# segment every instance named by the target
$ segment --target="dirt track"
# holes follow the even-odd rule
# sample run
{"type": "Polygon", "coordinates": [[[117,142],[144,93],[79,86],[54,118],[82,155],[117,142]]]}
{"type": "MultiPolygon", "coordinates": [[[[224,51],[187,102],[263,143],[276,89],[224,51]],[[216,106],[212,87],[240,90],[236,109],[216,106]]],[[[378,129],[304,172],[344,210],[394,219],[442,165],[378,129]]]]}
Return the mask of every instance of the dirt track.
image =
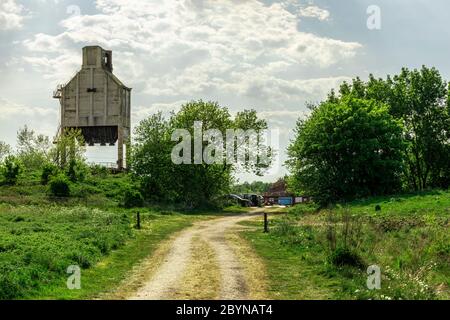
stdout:
{"type": "Polygon", "coordinates": [[[129,299],[138,300],[144,299],[148,300],[163,299],[169,299],[177,297],[177,293],[185,289],[185,273],[189,266],[194,263],[202,263],[198,261],[192,261],[193,253],[192,251],[196,241],[201,240],[208,244],[214,253],[216,264],[219,270],[219,290],[217,298],[228,300],[239,300],[248,298],[248,286],[242,266],[232,247],[226,238],[226,234],[236,228],[238,223],[242,221],[251,219],[255,217],[256,211],[249,214],[220,218],[201,222],[196,224],[192,227],[181,232],[171,244],[167,254],[150,279],[143,283],[134,295],[130,296],[129,299]]]}

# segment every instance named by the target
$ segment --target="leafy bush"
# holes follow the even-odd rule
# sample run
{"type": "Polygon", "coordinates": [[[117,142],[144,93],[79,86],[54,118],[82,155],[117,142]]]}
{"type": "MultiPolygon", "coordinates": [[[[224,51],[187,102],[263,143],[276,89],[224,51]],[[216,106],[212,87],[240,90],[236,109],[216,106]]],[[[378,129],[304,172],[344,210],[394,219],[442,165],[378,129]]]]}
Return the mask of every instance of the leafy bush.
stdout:
{"type": "Polygon", "coordinates": [[[143,206],[144,202],[142,195],[139,191],[135,189],[130,188],[125,191],[122,202],[122,206],[126,208],[141,207],[143,206]]]}
{"type": "Polygon", "coordinates": [[[52,176],[55,176],[58,172],[58,167],[51,163],[48,163],[44,165],[41,176],[41,184],[43,185],[47,185],[52,176]]]}
{"type": "Polygon", "coordinates": [[[17,183],[18,177],[22,170],[22,164],[19,159],[13,156],[8,156],[5,160],[1,170],[4,177],[4,180],[6,184],[10,185],[14,185],[17,183]]]}
{"type": "Polygon", "coordinates": [[[66,174],[70,181],[73,182],[80,182],[84,181],[86,177],[88,172],[88,168],[87,167],[82,161],[78,160],[72,159],[69,163],[66,174]]]}
{"type": "Polygon", "coordinates": [[[49,185],[49,190],[52,195],[58,197],[66,197],[70,196],[70,183],[66,176],[61,174],[59,174],[51,179],[49,185]]]}
{"type": "Polygon", "coordinates": [[[332,265],[340,267],[347,266],[357,267],[358,268],[363,269],[365,265],[361,257],[355,251],[348,248],[343,247],[339,247],[331,253],[329,257],[329,261],[332,265]]]}

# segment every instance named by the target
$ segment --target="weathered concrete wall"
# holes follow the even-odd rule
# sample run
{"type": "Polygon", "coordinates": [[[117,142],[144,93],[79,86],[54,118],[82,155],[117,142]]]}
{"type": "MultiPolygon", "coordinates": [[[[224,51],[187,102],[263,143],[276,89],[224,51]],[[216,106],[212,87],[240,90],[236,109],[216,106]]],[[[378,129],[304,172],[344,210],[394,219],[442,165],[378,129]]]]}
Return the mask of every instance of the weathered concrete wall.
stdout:
{"type": "Polygon", "coordinates": [[[130,119],[130,91],[117,84],[115,80],[105,70],[96,68],[87,68],[81,70],[63,89],[63,103],[62,105],[64,116],[62,120],[63,127],[84,126],[104,126],[121,125],[125,127],[129,127],[130,119]],[[88,89],[95,89],[95,92],[88,92],[88,89]]]}
{"type": "MultiPolygon", "coordinates": [[[[61,104],[61,127],[63,132],[65,128],[102,127],[117,127],[117,133],[119,143],[119,154],[123,143],[127,143],[130,137],[131,117],[131,89],[123,85],[112,73],[112,52],[105,50],[97,46],[92,46],[83,48],[82,68],[61,90],[59,99],[61,104]]],[[[120,153],[119,155],[119,163],[121,160],[120,153]]],[[[90,135],[94,132],[90,129],[90,135]]],[[[99,133],[104,132],[99,129],[99,133]]]]}

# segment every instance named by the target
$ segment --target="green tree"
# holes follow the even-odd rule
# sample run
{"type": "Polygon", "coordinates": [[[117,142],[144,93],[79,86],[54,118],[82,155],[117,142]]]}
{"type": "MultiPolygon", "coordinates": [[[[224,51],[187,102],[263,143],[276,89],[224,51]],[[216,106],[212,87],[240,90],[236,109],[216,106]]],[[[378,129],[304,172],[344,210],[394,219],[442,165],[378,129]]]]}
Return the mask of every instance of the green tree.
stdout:
{"type": "Polygon", "coordinates": [[[405,178],[410,188],[420,190],[430,187],[448,187],[450,183],[449,169],[450,157],[450,103],[448,85],[442,78],[438,70],[423,66],[420,70],[403,68],[399,74],[385,79],[377,79],[371,75],[366,84],[358,78],[353,80],[352,84],[344,83],[340,88],[338,97],[332,90],[327,101],[334,102],[348,96],[364,99],[372,99],[385,103],[389,106],[389,112],[397,119],[401,120],[404,128],[403,136],[407,144],[406,154],[405,178]]]}
{"type": "Polygon", "coordinates": [[[399,76],[394,77],[392,98],[390,103],[391,107],[391,113],[403,121],[405,129],[405,138],[409,142],[408,153],[409,181],[415,189],[421,189],[438,186],[445,169],[450,161],[450,155],[448,151],[449,141],[450,115],[447,102],[448,95],[447,84],[436,69],[424,67],[420,70],[410,71],[404,68],[399,76]]]}
{"type": "MultiPolygon", "coordinates": [[[[235,118],[234,123],[235,129],[247,131],[252,129],[255,133],[253,137],[249,135],[245,137],[245,141],[242,142],[245,147],[245,158],[239,163],[243,171],[250,171],[259,176],[264,175],[265,171],[270,168],[271,162],[275,154],[273,149],[271,147],[264,144],[264,134],[268,127],[267,122],[263,119],[259,119],[255,110],[243,110],[245,111],[238,112],[235,118]]],[[[243,147],[241,145],[236,145],[236,150],[243,147]]]]}
{"type": "Polygon", "coordinates": [[[174,167],[175,175],[179,178],[177,182],[179,189],[179,195],[183,198],[182,201],[190,206],[196,206],[207,203],[214,197],[229,191],[232,180],[232,173],[233,165],[224,162],[225,151],[224,146],[225,142],[224,139],[211,142],[203,141],[203,134],[199,136],[195,137],[194,126],[195,122],[201,122],[203,133],[211,129],[216,129],[223,137],[227,134],[227,129],[234,129],[234,124],[227,108],[220,107],[217,102],[205,102],[200,100],[187,103],[182,106],[180,111],[172,116],[171,121],[171,125],[172,129],[186,129],[190,134],[191,148],[191,152],[189,164],[175,165],[174,167]],[[211,143],[220,148],[222,150],[215,150],[213,156],[223,157],[222,161],[215,163],[196,163],[196,158],[205,156],[203,150],[211,143]],[[201,143],[201,149],[197,151],[194,144],[195,139],[201,143]]]}
{"type": "Polygon", "coordinates": [[[262,194],[266,192],[267,192],[271,185],[271,183],[268,183],[260,181],[254,181],[250,183],[248,182],[244,182],[240,184],[234,184],[231,190],[231,193],[238,194],[245,194],[249,193],[262,194]]]}
{"type": "MultiPolygon", "coordinates": [[[[227,142],[225,138],[229,129],[233,130],[245,123],[245,129],[251,128],[258,132],[258,128],[263,128],[268,126],[256,117],[254,111],[250,110],[243,113],[234,120],[227,109],[214,102],[205,102],[200,100],[187,103],[182,106],[179,112],[171,114],[166,120],[160,112],[142,121],[135,130],[135,139],[131,154],[131,170],[141,183],[143,196],[150,200],[161,201],[172,201],[181,202],[189,206],[193,207],[209,203],[215,198],[229,191],[237,165],[225,161],[227,154],[227,142]],[[182,159],[182,163],[177,164],[173,159],[174,153],[177,158],[182,159]]],[[[232,149],[239,148],[233,142],[232,149]]],[[[254,170],[248,166],[246,170],[254,170]]]]}
{"type": "Polygon", "coordinates": [[[66,175],[72,183],[73,182],[80,182],[84,181],[89,172],[89,170],[87,166],[84,161],[81,160],[71,159],[67,165],[66,171],[66,175]]]}
{"type": "Polygon", "coordinates": [[[402,152],[404,148],[401,124],[390,115],[387,106],[373,100],[365,100],[351,97],[347,97],[333,102],[325,102],[314,108],[309,118],[305,120],[299,120],[296,129],[296,136],[288,150],[289,159],[287,163],[292,174],[289,180],[289,186],[291,190],[313,196],[315,200],[322,204],[372,195],[384,194],[396,191],[400,186],[400,176],[402,169],[402,152]]]}
{"type": "Polygon", "coordinates": [[[0,161],[1,161],[7,156],[11,153],[11,147],[9,145],[2,141],[0,141],[0,161]]]}
{"type": "Polygon", "coordinates": [[[85,150],[85,142],[81,130],[77,129],[69,129],[65,130],[63,134],[59,136],[54,147],[50,150],[50,158],[62,169],[66,169],[71,170],[70,167],[74,168],[75,166],[79,166],[84,165],[85,160],[84,156],[85,150]]]}
{"type": "Polygon", "coordinates": [[[41,134],[36,134],[35,131],[30,129],[26,125],[22,128],[18,130],[17,137],[17,155],[23,164],[25,169],[29,171],[32,170],[41,169],[44,163],[48,161],[49,157],[49,153],[52,147],[52,145],[48,137],[41,134]]]}
{"type": "Polygon", "coordinates": [[[174,167],[171,161],[171,151],[174,144],[171,140],[171,127],[168,120],[164,118],[160,111],[146,119],[142,120],[135,130],[134,144],[132,146],[129,162],[132,174],[140,180],[146,198],[151,201],[165,200],[170,201],[176,201],[179,196],[178,183],[175,176],[174,167]]]}

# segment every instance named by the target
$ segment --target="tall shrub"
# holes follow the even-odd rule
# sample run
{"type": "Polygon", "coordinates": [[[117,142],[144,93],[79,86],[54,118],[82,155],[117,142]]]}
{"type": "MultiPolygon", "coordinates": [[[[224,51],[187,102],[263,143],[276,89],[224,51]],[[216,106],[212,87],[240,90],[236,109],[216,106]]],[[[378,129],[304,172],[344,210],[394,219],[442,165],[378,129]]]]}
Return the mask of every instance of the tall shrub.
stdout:
{"type": "Polygon", "coordinates": [[[20,173],[21,173],[23,166],[21,162],[17,157],[13,156],[7,156],[5,159],[1,169],[4,178],[4,182],[9,185],[15,185],[17,182],[20,173]]]}

